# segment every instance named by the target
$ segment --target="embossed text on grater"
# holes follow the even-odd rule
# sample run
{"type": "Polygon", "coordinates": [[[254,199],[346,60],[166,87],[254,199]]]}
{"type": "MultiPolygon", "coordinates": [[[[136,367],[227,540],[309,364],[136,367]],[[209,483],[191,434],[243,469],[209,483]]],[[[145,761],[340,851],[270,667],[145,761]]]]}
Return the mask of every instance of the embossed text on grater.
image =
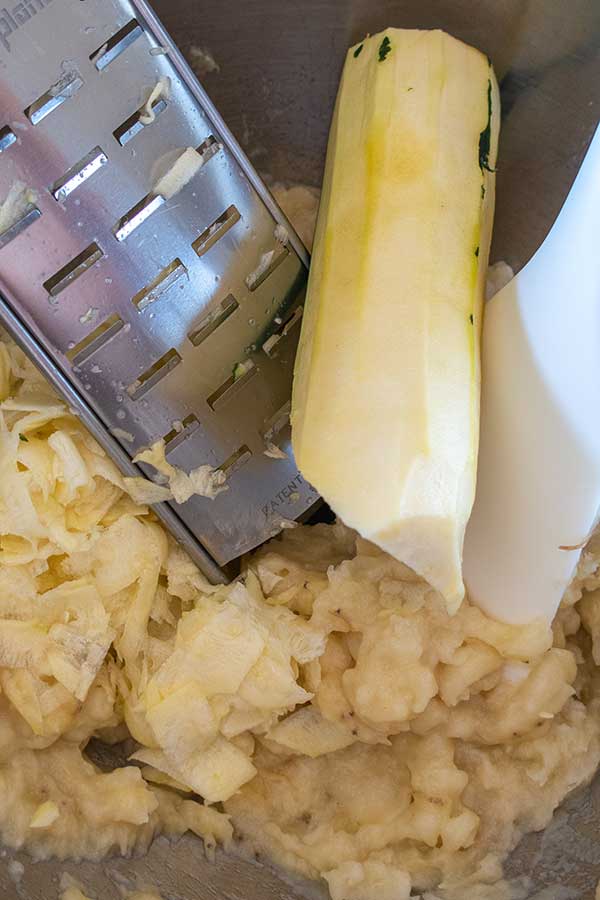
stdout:
{"type": "MultiPolygon", "coordinates": [[[[195,496],[183,504],[157,504],[155,510],[212,580],[224,578],[223,567],[303,515],[318,498],[294,465],[289,438],[289,396],[307,264],[306,251],[263,185],[164,29],[144,0],[31,0],[0,11],[0,198],[19,182],[31,190],[27,201],[0,235],[0,316],[5,327],[37,363],[126,474],[141,474],[132,460],[139,450],[165,438],[167,461],[187,471],[205,463],[225,471],[228,490],[211,499],[195,496]],[[197,150],[203,162],[194,177],[169,200],[153,191],[159,177],[187,147],[197,150]],[[144,105],[159,79],[170,79],[168,96],[157,94],[150,117],[142,114],[144,105]],[[272,444],[282,447],[286,458],[273,458],[272,444]]],[[[141,468],[148,477],[157,477],[152,467],[141,468]]]]}

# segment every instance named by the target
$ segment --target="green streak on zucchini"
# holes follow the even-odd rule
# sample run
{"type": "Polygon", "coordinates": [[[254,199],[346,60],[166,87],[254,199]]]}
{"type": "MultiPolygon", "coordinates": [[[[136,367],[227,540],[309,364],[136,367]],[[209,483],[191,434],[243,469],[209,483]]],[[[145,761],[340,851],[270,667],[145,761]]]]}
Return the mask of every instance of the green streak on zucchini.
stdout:
{"type": "Polygon", "coordinates": [[[353,54],[354,58],[357,58],[360,54],[362,52],[364,44],[362,42],[355,50],[353,54]]]}
{"type": "MultiPolygon", "coordinates": [[[[388,36],[385,36],[382,41],[379,47],[378,52],[378,58],[379,62],[383,62],[386,58],[392,49],[390,40],[388,36]]],[[[491,83],[490,85],[490,92],[491,90],[491,83]]]]}
{"type": "Polygon", "coordinates": [[[491,146],[491,129],[492,107],[492,89],[491,80],[488,80],[488,87],[487,95],[488,107],[488,118],[486,128],[480,133],[479,142],[479,166],[482,171],[494,172],[495,170],[490,167],[489,162],[489,157],[491,146]]]}

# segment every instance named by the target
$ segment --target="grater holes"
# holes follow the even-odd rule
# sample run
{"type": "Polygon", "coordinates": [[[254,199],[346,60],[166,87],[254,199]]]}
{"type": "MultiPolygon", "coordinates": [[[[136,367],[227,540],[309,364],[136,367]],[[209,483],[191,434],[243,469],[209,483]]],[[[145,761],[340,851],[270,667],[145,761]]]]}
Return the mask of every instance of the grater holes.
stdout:
{"type": "Polygon", "coordinates": [[[217,468],[229,478],[250,460],[253,454],[249,447],[246,445],[242,445],[223,463],[217,468]]]}
{"type": "MultiPolygon", "coordinates": [[[[162,178],[154,189],[121,218],[113,230],[113,234],[119,242],[123,241],[165,203],[170,199],[173,193],[163,196],[164,190],[161,186],[162,178]],[[163,189],[163,193],[158,192],[163,189]]],[[[201,166],[221,147],[211,135],[196,151],[201,157],[201,166]]],[[[178,187],[175,192],[177,192],[182,188],[178,187]]]]}
{"type": "Polygon", "coordinates": [[[124,322],[117,314],[113,314],[66,353],[67,358],[75,366],[81,365],[95,353],[103,347],[114,337],[119,333],[124,326],[124,322]]]}
{"type": "Polygon", "coordinates": [[[165,446],[165,455],[170,454],[200,428],[200,424],[197,418],[194,414],[190,414],[179,423],[174,423],[173,428],[163,439],[165,446]]]}
{"type": "Polygon", "coordinates": [[[68,263],[50,278],[42,284],[50,296],[55,297],[68,287],[104,256],[104,253],[97,243],[93,242],[81,253],[68,263]]]}
{"type": "Polygon", "coordinates": [[[51,188],[51,192],[55,199],[60,202],[64,201],[69,195],[97,172],[109,161],[101,147],[97,146],[78,162],[67,171],[64,176],[55,182],[51,188]]]}
{"type": "Polygon", "coordinates": [[[276,445],[278,436],[290,424],[291,402],[287,401],[266,423],[262,436],[266,444],[272,443],[276,445]]]}
{"type": "Polygon", "coordinates": [[[37,206],[33,203],[28,203],[21,216],[0,234],[0,248],[1,250],[27,229],[31,225],[40,218],[41,213],[37,206]]]}
{"type": "Polygon", "coordinates": [[[230,205],[215,221],[205,229],[202,233],[192,244],[192,248],[200,258],[216,243],[241,219],[241,215],[234,205],[230,205]]]}
{"type": "Polygon", "coordinates": [[[15,134],[9,126],[5,126],[0,129],[0,153],[6,150],[15,143],[17,142],[17,138],[15,134]]]}
{"type": "Polygon", "coordinates": [[[269,251],[262,256],[258,266],[252,273],[246,277],[245,282],[250,292],[257,290],[284,261],[289,255],[289,250],[287,246],[278,251],[274,250],[269,251]]]}
{"type": "Polygon", "coordinates": [[[221,145],[213,135],[209,135],[199,146],[197,149],[197,153],[201,156],[204,164],[207,162],[220,151],[221,145]]]}
{"type": "Polygon", "coordinates": [[[193,345],[197,347],[201,344],[215,331],[239,308],[239,304],[233,295],[229,294],[219,305],[215,311],[206,316],[199,326],[188,334],[188,338],[193,345]]]}
{"type": "Polygon", "coordinates": [[[114,237],[120,242],[125,240],[156,211],[167,201],[161,195],[150,193],[145,197],[121,218],[113,230],[114,237]]]}
{"type": "Polygon", "coordinates": [[[25,115],[33,125],[37,125],[48,115],[77,93],[85,83],[76,69],[67,72],[40,97],[23,111],[25,115]]]}
{"type": "Polygon", "coordinates": [[[177,366],[182,362],[182,358],[176,350],[172,348],[161,357],[134,382],[127,388],[127,392],[132,400],[138,400],[151,390],[177,366]]]}
{"type": "Polygon", "coordinates": [[[146,307],[157,300],[181,278],[188,275],[187,269],[179,258],[176,258],[167,266],[148,284],[143,288],[132,298],[132,302],[139,312],[143,311],[146,307]]]}
{"type": "Polygon", "coordinates": [[[301,320],[303,315],[303,306],[297,306],[282,323],[276,333],[274,333],[263,343],[262,348],[266,355],[271,358],[276,355],[278,345],[293,329],[301,320]]]}
{"type": "Polygon", "coordinates": [[[234,370],[233,374],[218,388],[207,398],[207,403],[212,410],[216,411],[228,402],[235,395],[258,373],[258,369],[252,360],[246,360],[245,362],[237,365],[234,370]]]}
{"type": "MultiPolygon", "coordinates": [[[[113,136],[121,146],[125,146],[134,136],[149,126],[141,121],[142,111],[138,109],[135,113],[126,120],[113,132],[113,136]]],[[[152,105],[152,112],[155,118],[163,112],[167,107],[167,101],[162,98],[158,98],[152,105]]]]}
{"type": "Polygon", "coordinates": [[[143,30],[136,19],[132,19],[109,39],[109,40],[92,53],[89,58],[99,72],[103,71],[116,59],[138,38],[143,34],[143,30]]]}

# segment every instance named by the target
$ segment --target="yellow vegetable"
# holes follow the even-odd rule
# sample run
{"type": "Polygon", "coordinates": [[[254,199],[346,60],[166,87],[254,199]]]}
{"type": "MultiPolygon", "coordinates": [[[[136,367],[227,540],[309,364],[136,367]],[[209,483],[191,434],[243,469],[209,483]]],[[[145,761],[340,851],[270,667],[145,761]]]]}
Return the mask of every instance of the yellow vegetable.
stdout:
{"type": "Polygon", "coordinates": [[[414,569],[442,593],[453,610],[463,598],[461,563],[464,532],[474,498],[479,428],[480,336],[483,291],[492,229],[496,153],[499,124],[499,95],[491,63],[483,54],[440,31],[389,29],[348,50],[331,132],[301,339],[296,365],[292,409],[293,447],[300,468],[345,522],[414,569]]]}

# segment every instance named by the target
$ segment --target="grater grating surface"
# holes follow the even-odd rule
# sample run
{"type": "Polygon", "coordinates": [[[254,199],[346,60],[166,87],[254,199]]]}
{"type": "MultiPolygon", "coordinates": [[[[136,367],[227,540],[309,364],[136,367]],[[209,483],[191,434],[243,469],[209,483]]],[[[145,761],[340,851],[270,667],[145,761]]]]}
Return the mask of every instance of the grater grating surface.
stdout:
{"type": "Polygon", "coordinates": [[[156,512],[214,582],[225,578],[223,567],[279,531],[283,521],[301,517],[319,498],[295,467],[290,447],[289,400],[307,265],[306,251],[245,157],[180,54],[144,0],[28,0],[19,12],[0,16],[0,198],[18,181],[34,191],[35,199],[0,237],[0,318],[7,329],[46,374],[126,474],[154,476],[154,469],[131,463],[138,451],[165,437],[168,462],[187,471],[205,462],[226,470],[228,489],[213,500],[195,496],[184,504],[156,504],[156,512]],[[197,148],[204,164],[186,186],[168,200],[152,191],[158,179],[187,147],[197,148]],[[141,109],[160,78],[170,78],[170,96],[156,96],[152,116],[141,117],[141,109]],[[286,451],[287,459],[274,459],[264,454],[270,442],[286,451]]]}

